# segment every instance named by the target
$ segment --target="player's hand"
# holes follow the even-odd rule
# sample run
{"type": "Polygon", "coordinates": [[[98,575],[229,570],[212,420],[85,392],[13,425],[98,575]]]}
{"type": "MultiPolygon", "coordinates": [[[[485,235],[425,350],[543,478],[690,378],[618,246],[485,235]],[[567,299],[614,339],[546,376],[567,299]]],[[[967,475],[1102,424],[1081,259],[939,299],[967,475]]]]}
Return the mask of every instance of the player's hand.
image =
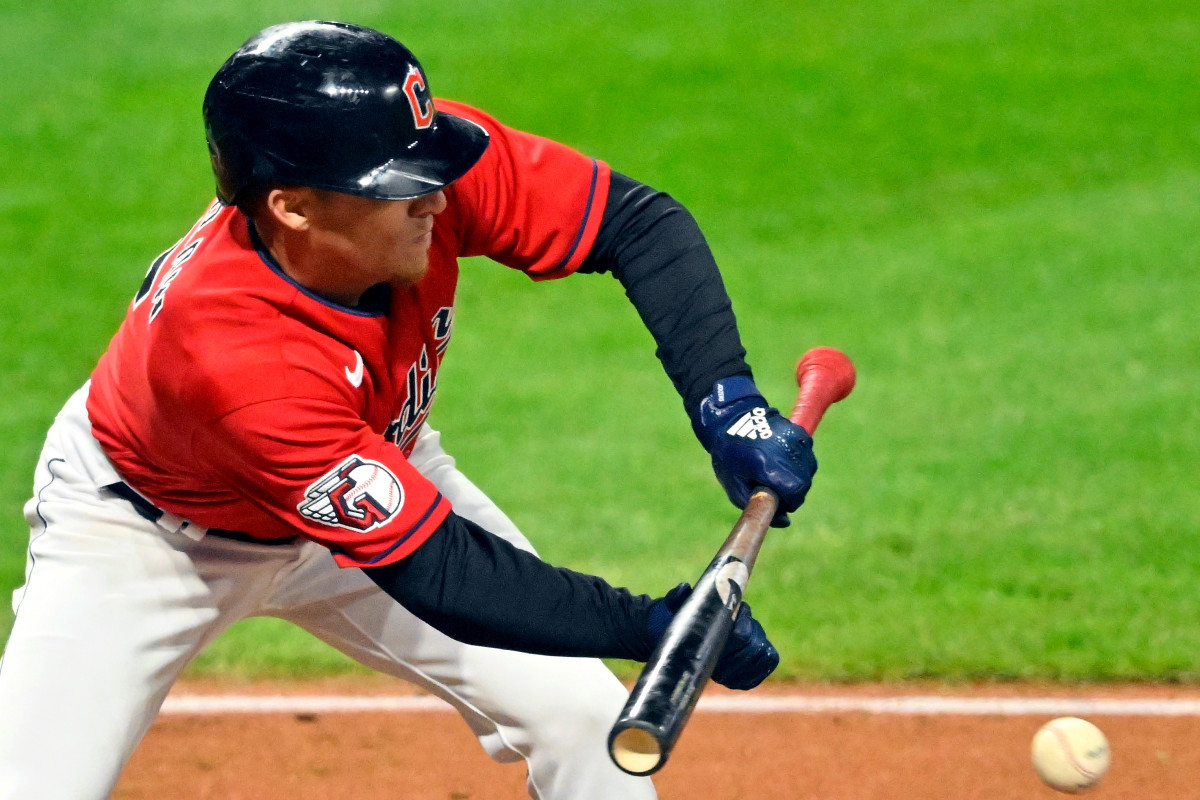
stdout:
{"type": "Polygon", "coordinates": [[[715,474],[734,506],[744,508],[753,489],[762,486],[772,490],[779,498],[779,510],[771,523],[773,527],[785,527],[791,523],[787,515],[803,503],[817,468],[812,439],[809,433],[783,416],[767,403],[750,378],[736,376],[717,381],[712,392],[703,399],[693,425],[697,436],[711,456],[715,474]]]}
{"type": "MultiPolygon", "coordinates": [[[[778,652],[768,639],[760,623],[753,618],[749,604],[742,602],[725,647],[711,677],[716,682],[731,689],[748,690],[758,685],[770,675],[778,665],[780,658],[778,652]]],[[[650,606],[649,625],[652,638],[657,642],[663,635],[668,625],[693,591],[687,582],[680,584],[650,606]]]]}

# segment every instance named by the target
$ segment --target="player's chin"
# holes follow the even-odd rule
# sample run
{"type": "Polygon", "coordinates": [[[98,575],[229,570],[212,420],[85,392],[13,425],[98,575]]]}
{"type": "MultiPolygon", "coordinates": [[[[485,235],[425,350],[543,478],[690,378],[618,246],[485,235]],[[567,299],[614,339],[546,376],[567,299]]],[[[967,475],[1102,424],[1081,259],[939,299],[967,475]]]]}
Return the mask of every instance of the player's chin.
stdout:
{"type": "Polygon", "coordinates": [[[408,254],[403,260],[398,261],[392,272],[392,283],[396,285],[409,285],[414,284],[424,278],[429,269],[428,249],[421,249],[408,254]]]}

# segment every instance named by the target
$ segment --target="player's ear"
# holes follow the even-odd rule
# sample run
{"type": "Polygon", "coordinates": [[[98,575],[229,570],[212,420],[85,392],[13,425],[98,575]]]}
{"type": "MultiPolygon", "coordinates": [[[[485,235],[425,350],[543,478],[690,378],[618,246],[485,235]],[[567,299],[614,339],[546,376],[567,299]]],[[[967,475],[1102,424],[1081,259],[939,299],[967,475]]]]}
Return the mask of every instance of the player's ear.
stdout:
{"type": "Polygon", "coordinates": [[[307,230],[311,224],[311,218],[317,199],[315,193],[307,187],[275,187],[268,192],[264,200],[265,212],[275,223],[296,231],[307,230]]]}

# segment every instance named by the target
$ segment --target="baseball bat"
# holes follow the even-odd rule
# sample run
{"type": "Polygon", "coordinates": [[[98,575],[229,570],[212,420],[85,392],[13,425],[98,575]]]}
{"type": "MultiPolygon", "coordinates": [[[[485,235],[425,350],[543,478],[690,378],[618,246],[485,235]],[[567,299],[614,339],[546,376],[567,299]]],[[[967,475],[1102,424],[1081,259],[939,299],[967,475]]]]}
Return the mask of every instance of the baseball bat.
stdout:
{"type": "MultiPolygon", "coordinates": [[[[755,561],[778,506],[778,497],[768,489],[757,486],[723,545],[696,583],[691,594],[671,622],[640,675],[608,738],[610,758],[624,772],[640,776],[655,773],[665,764],[721,654],[738,613],[755,561]]],[[[850,394],[856,379],[853,364],[845,354],[831,347],[809,349],[797,364],[796,375],[799,392],[789,419],[813,434],[828,407],[850,394]]]]}

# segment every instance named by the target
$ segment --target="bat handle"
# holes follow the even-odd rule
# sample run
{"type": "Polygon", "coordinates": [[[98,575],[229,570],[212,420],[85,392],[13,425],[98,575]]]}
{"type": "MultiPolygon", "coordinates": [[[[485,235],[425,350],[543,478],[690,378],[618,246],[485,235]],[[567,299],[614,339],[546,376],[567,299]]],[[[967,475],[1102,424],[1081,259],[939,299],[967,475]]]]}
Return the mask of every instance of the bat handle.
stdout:
{"type": "MultiPolygon", "coordinates": [[[[833,347],[816,347],[805,352],[797,364],[795,372],[798,394],[789,418],[794,423],[804,428],[810,435],[814,433],[828,407],[850,395],[856,383],[856,373],[852,360],[843,352],[833,347]]],[[[755,513],[771,518],[778,503],[778,497],[769,489],[760,486],[753,489],[752,496],[760,507],[755,513]]]]}
{"type": "Polygon", "coordinates": [[[792,422],[804,428],[810,435],[814,433],[828,407],[846,397],[855,386],[856,372],[853,363],[845,353],[832,347],[819,347],[808,350],[798,362],[795,374],[799,389],[797,398],[789,417],[792,422]]]}

